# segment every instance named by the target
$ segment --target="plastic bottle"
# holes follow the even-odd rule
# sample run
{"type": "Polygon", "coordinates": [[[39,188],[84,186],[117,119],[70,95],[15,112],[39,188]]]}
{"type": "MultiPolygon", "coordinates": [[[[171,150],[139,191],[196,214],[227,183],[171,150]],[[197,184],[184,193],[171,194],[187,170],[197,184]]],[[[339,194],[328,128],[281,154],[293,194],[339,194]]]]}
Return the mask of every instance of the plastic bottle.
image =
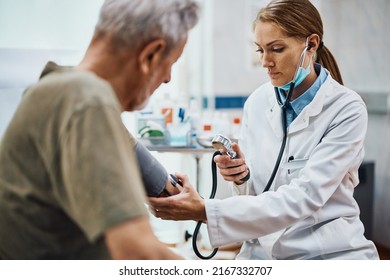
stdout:
{"type": "Polygon", "coordinates": [[[203,147],[207,148],[212,147],[212,140],[214,136],[214,134],[212,130],[212,125],[209,123],[204,123],[202,127],[202,130],[197,138],[197,143],[203,147]]]}
{"type": "Polygon", "coordinates": [[[232,121],[231,130],[231,139],[233,140],[237,140],[239,136],[241,127],[241,121],[239,117],[234,117],[232,121]]]}
{"type": "Polygon", "coordinates": [[[203,135],[210,135],[208,136],[212,135],[212,125],[210,124],[204,124],[203,127],[203,135]]]}
{"type": "Polygon", "coordinates": [[[191,143],[193,146],[196,145],[196,140],[197,136],[199,136],[201,132],[200,125],[201,116],[197,100],[193,99],[191,99],[189,105],[189,119],[191,126],[191,143]]]}
{"type": "Polygon", "coordinates": [[[219,114],[218,123],[219,128],[218,133],[228,137],[231,133],[231,125],[229,119],[228,113],[224,112],[222,112],[219,114]]]}
{"type": "Polygon", "coordinates": [[[169,93],[165,93],[161,102],[160,111],[160,112],[165,118],[165,126],[173,122],[173,117],[175,104],[173,100],[171,98],[169,93]]]}
{"type": "Polygon", "coordinates": [[[213,112],[211,111],[203,111],[201,119],[198,125],[199,129],[199,135],[197,136],[202,136],[205,134],[209,135],[215,133],[215,125],[213,121],[213,112]]]}

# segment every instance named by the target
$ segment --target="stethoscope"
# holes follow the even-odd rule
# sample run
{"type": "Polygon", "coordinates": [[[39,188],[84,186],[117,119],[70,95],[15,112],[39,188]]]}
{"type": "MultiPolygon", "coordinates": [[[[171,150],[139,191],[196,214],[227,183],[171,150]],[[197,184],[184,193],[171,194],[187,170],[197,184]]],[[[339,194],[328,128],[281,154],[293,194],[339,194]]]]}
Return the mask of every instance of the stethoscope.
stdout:
{"type": "MultiPolygon", "coordinates": [[[[311,46],[307,43],[305,47],[300,56],[294,76],[293,80],[291,82],[285,101],[283,102],[280,96],[278,87],[274,87],[275,94],[278,104],[282,110],[282,119],[283,137],[281,146],[273,170],[267,183],[263,191],[263,192],[267,192],[270,188],[274,180],[282,159],[286,144],[287,140],[287,107],[290,102],[291,97],[294,90],[299,68],[303,66],[306,51],[310,50],[311,46]]],[[[279,89],[284,93],[285,93],[283,89],[279,89]]]]}

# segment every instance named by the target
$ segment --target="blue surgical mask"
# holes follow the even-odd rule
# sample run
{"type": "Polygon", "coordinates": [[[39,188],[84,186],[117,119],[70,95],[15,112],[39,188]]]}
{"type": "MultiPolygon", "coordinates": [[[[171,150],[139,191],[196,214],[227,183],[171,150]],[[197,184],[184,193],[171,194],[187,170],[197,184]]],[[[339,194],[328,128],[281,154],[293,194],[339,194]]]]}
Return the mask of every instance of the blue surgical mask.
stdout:
{"type": "MultiPolygon", "coordinates": [[[[309,74],[311,70],[310,65],[310,64],[305,68],[304,68],[301,66],[299,67],[296,75],[295,76],[295,87],[297,87],[309,74]]],[[[278,88],[281,89],[282,89],[286,91],[290,89],[290,86],[293,81],[293,80],[278,88]]]]}
{"type": "Polygon", "coordinates": [[[295,87],[302,83],[302,82],[309,74],[311,70],[310,66],[310,62],[309,65],[305,68],[304,69],[303,64],[306,52],[308,49],[308,37],[307,40],[305,48],[301,54],[300,57],[298,64],[299,65],[293,78],[294,79],[280,87],[277,88],[282,89],[285,91],[287,91],[290,89],[291,83],[295,82],[295,87]]]}

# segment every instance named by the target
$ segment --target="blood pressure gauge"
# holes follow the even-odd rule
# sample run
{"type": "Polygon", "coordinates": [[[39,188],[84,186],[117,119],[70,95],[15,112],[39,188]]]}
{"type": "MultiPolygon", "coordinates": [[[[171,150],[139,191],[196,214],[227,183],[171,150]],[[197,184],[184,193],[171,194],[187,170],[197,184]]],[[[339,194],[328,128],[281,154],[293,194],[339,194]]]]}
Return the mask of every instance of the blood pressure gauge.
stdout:
{"type": "Polygon", "coordinates": [[[232,141],[228,138],[222,135],[218,135],[220,134],[217,135],[216,134],[212,140],[212,143],[213,147],[224,152],[232,158],[234,158],[236,157],[236,153],[232,148],[232,141]]]}

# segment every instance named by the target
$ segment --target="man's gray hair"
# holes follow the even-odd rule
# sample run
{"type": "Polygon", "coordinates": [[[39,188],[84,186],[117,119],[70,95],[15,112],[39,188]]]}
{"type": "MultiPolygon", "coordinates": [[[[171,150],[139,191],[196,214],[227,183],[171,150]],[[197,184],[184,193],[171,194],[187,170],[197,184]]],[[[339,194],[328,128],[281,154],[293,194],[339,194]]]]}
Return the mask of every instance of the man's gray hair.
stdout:
{"type": "Polygon", "coordinates": [[[120,44],[120,46],[137,48],[155,39],[162,38],[167,39],[167,47],[166,52],[168,52],[182,39],[186,36],[189,30],[195,26],[199,18],[199,7],[196,0],[106,0],[102,6],[98,22],[95,29],[97,34],[109,36],[114,42],[120,44]]]}

